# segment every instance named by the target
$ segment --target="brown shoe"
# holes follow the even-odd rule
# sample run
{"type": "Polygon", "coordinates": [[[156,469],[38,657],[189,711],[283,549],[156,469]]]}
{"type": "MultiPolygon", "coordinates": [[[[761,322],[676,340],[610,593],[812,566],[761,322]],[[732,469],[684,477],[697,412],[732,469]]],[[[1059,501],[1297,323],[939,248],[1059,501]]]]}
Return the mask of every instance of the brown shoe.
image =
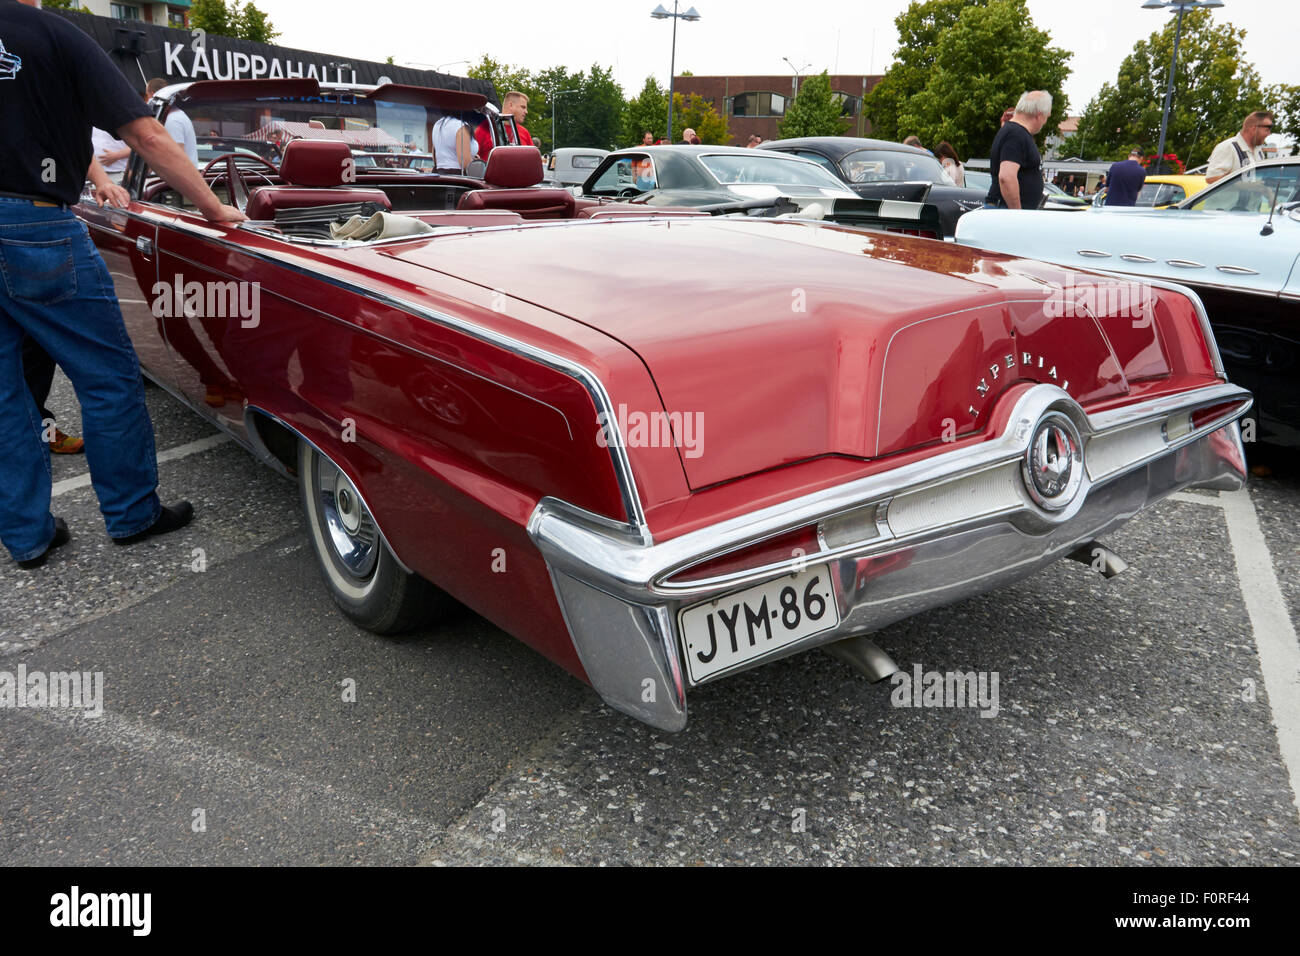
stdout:
{"type": "Polygon", "coordinates": [[[78,437],[69,436],[56,428],[54,440],[49,443],[50,451],[55,454],[78,454],[84,452],[84,440],[78,437]]]}

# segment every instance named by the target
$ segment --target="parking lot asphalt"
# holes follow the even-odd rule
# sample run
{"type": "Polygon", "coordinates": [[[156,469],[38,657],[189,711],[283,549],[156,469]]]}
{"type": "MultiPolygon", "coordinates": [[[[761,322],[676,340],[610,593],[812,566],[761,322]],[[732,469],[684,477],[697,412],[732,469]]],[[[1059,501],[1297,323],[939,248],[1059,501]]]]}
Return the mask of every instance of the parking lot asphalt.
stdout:
{"type": "MultiPolygon", "coordinates": [[[[56,513],[67,517],[75,538],[38,573],[0,566],[0,670],[103,672],[103,715],[96,717],[38,708],[0,708],[0,860],[15,864],[951,863],[1296,864],[1300,859],[1296,780],[1300,772],[1300,650],[1294,634],[1300,611],[1300,466],[1276,455],[1243,495],[1183,494],[1140,516],[1107,540],[1133,567],[1113,580],[1064,561],[1011,587],[901,622],[876,636],[904,670],[975,671],[998,676],[997,715],[970,708],[894,707],[889,683],[875,685],[820,651],[795,656],[691,692],[691,723],[682,734],[663,734],[610,710],[584,685],[464,608],[420,634],[389,640],[359,631],[337,611],[319,582],[293,488],[160,390],[150,388],[164,501],[190,497],[199,515],[186,531],[126,549],[107,541],[81,457],[55,459],[56,513]]],[[[75,401],[61,377],[50,405],[76,431],[75,401]]]]}

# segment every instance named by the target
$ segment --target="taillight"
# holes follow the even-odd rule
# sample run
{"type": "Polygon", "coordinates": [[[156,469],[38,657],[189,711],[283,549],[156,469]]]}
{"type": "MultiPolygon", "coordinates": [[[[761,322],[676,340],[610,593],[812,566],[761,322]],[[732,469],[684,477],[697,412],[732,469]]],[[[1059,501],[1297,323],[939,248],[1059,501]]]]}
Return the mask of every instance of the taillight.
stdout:
{"type": "Polygon", "coordinates": [[[820,549],[816,527],[808,526],[778,535],[753,545],[692,566],[672,575],[673,584],[684,585],[722,575],[759,568],[817,554],[820,549]]]}
{"type": "Polygon", "coordinates": [[[1243,406],[1241,401],[1221,403],[1197,409],[1191,413],[1191,422],[1193,430],[1198,429],[1230,413],[1232,409],[1243,406]]]}
{"type": "Polygon", "coordinates": [[[1182,411],[1168,417],[1163,425],[1163,435],[1167,442],[1177,441],[1188,435],[1232,414],[1234,410],[1244,411],[1246,403],[1240,400],[1235,400],[1201,407],[1190,411],[1182,411]]]}

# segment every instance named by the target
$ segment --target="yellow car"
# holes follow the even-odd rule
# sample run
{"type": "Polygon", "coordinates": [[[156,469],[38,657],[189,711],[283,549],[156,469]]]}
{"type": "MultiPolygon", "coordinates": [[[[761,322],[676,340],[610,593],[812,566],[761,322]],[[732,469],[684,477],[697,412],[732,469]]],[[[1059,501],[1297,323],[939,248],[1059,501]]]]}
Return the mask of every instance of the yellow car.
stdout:
{"type": "Polygon", "coordinates": [[[1198,193],[1206,188],[1207,182],[1204,175],[1162,175],[1148,175],[1137,197],[1136,206],[1141,207],[1168,208],[1198,193]]]}

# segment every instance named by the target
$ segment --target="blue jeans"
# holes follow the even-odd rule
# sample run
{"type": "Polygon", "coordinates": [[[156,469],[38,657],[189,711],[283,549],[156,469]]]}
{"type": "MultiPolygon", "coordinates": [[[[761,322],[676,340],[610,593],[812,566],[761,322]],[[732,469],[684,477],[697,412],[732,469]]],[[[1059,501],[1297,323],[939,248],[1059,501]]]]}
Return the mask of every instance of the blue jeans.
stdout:
{"type": "Polygon", "coordinates": [[[24,333],[32,337],[53,357],[72,382],[81,405],[86,457],[109,536],[125,537],[149,528],[162,512],[156,492],[157,468],[152,424],[144,400],[138,360],[128,337],[109,274],[84,225],[65,207],[42,207],[24,199],[0,198],[0,539],[16,561],[38,557],[52,541],[50,452],[43,438],[41,416],[24,381],[22,351],[24,333]]]}

